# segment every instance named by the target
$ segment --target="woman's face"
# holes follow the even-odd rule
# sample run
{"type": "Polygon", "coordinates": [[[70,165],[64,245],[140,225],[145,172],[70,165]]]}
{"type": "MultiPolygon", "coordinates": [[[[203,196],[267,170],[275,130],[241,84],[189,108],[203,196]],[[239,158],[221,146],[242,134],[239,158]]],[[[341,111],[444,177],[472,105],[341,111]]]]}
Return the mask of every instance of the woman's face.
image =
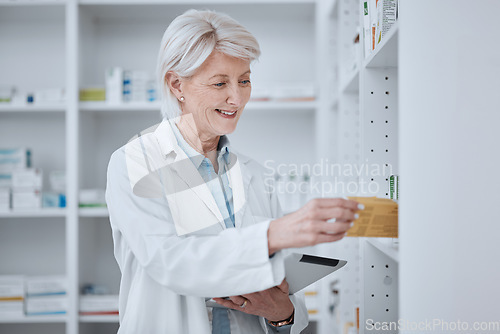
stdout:
{"type": "Polygon", "coordinates": [[[195,121],[199,135],[210,136],[218,136],[231,133],[235,130],[237,123],[246,104],[249,100],[251,92],[250,73],[250,61],[232,57],[215,50],[206,60],[192,77],[181,80],[181,88],[185,101],[181,103],[183,115],[191,113],[195,121]]]}

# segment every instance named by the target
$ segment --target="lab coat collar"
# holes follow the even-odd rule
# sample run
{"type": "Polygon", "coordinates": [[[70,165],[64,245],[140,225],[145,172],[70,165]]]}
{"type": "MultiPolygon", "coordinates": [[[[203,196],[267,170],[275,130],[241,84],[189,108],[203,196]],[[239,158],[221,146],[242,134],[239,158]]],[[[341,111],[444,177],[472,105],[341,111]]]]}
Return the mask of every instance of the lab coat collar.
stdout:
{"type": "MultiPolygon", "coordinates": [[[[177,174],[196,194],[217,218],[224,229],[225,227],[224,220],[208,187],[203,181],[201,176],[193,164],[183,164],[177,163],[185,159],[189,159],[186,154],[179,146],[171,126],[177,122],[179,117],[170,120],[164,119],[156,129],[154,135],[162,152],[162,156],[166,159],[166,164],[172,164],[172,168],[177,174]]],[[[233,203],[235,215],[235,227],[241,227],[243,214],[247,206],[246,201],[248,190],[252,175],[247,165],[250,159],[231,148],[231,151],[235,157],[234,166],[229,170],[228,175],[229,183],[233,192],[233,203]]],[[[228,141],[223,144],[230,143],[228,141]]]]}

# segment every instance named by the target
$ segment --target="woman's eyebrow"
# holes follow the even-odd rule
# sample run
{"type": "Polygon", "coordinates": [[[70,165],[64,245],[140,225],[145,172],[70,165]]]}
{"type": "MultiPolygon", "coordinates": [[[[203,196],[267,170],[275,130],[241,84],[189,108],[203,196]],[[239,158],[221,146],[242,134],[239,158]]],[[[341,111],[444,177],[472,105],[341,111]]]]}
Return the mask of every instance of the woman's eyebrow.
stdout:
{"type": "MultiPolygon", "coordinates": [[[[213,79],[217,77],[221,77],[225,78],[230,77],[226,74],[216,74],[209,78],[209,80],[213,79]]],[[[244,73],[240,75],[240,77],[246,75],[246,74],[250,74],[252,72],[249,70],[244,73]]]]}

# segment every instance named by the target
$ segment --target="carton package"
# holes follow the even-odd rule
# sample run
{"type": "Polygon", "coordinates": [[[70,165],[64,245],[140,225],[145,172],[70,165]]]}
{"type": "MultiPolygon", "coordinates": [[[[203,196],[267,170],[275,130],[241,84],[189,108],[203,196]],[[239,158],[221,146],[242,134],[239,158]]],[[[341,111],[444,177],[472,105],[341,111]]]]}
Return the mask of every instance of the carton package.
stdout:
{"type": "Polygon", "coordinates": [[[105,74],[106,102],[110,104],[118,104],[122,103],[123,89],[123,69],[120,67],[112,67],[105,70],[105,74]]]}
{"type": "Polygon", "coordinates": [[[66,189],[66,172],[64,171],[51,171],[49,174],[49,181],[52,191],[59,193],[65,193],[66,189]]]}
{"type": "Polygon", "coordinates": [[[42,207],[45,208],[62,208],[66,207],[66,198],[64,194],[60,194],[51,192],[43,192],[42,195],[42,207]]]}
{"type": "Polygon", "coordinates": [[[14,189],[12,193],[12,210],[17,211],[40,209],[42,206],[42,195],[41,191],[34,189],[14,189]]]}
{"type": "Polygon", "coordinates": [[[25,294],[25,290],[24,283],[25,285],[25,280],[24,276],[16,275],[0,275],[0,300],[10,299],[14,298],[18,298],[23,299],[25,294]]]}
{"type": "Polygon", "coordinates": [[[118,314],[119,300],[117,295],[84,295],[80,297],[80,315],[103,315],[118,314]]]}
{"type": "Polygon", "coordinates": [[[43,181],[42,175],[43,175],[41,168],[25,168],[23,169],[17,169],[12,171],[12,188],[17,189],[32,189],[41,190],[43,181]]]}
{"type": "Polygon", "coordinates": [[[359,218],[354,221],[354,225],[347,233],[347,237],[377,237],[398,238],[398,203],[390,199],[374,197],[347,197],[350,199],[364,205],[364,209],[359,211],[359,218]]]}
{"type": "Polygon", "coordinates": [[[24,302],[22,301],[0,301],[0,319],[5,318],[10,318],[8,319],[23,317],[24,315],[24,302]]]}
{"type": "Polygon", "coordinates": [[[54,276],[32,276],[26,277],[26,293],[27,297],[39,296],[60,295],[65,295],[67,290],[67,280],[65,276],[56,275],[54,276]]]}
{"type": "Polygon", "coordinates": [[[79,206],[82,207],[105,207],[106,205],[105,194],[105,190],[103,189],[81,189],[79,193],[79,206]]]}
{"type": "Polygon", "coordinates": [[[31,164],[31,151],[26,148],[0,148],[0,187],[12,187],[12,173],[14,170],[30,168],[31,164]]]}
{"type": "Polygon", "coordinates": [[[27,297],[25,303],[25,311],[27,316],[39,315],[62,314],[66,314],[68,307],[68,300],[67,296],[56,296],[51,296],[27,297]]]}
{"type": "Polygon", "coordinates": [[[11,197],[9,188],[0,188],[0,212],[4,212],[9,211],[11,206],[10,203],[10,199],[11,197]]]}
{"type": "Polygon", "coordinates": [[[15,275],[0,275],[0,318],[11,318],[20,317],[24,316],[24,297],[25,293],[24,282],[24,277],[15,275]]]}
{"type": "Polygon", "coordinates": [[[63,88],[58,88],[54,89],[50,89],[42,90],[35,91],[33,95],[34,103],[39,104],[52,104],[63,103],[65,100],[65,92],[63,88]]]}

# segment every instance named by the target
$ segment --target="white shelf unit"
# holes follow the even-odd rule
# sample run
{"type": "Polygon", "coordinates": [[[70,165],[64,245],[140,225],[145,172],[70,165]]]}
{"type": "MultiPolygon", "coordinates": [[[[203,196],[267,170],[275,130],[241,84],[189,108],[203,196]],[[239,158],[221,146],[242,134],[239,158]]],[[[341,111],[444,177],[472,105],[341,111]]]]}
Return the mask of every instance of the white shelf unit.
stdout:
{"type": "MultiPolygon", "coordinates": [[[[46,209],[34,212],[0,212],[0,274],[48,275],[53,274],[67,275],[69,308],[66,316],[0,319],[0,332],[19,333],[117,333],[118,316],[78,316],[78,296],[81,285],[91,283],[107,286],[111,293],[118,293],[120,274],[114,256],[107,208],[78,208],[78,189],[105,188],[107,162],[111,153],[136,133],[160,121],[158,103],[126,104],[115,106],[99,102],[79,102],[79,88],[104,84],[104,69],[109,66],[121,66],[127,69],[154,71],[160,42],[164,31],[172,19],[189,8],[212,9],[227,13],[249,28],[261,43],[262,57],[252,68],[252,86],[287,83],[308,82],[317,87],[317,63],[311,59],[318,57],[315,37],[322,26],[317,21],[317,0],[192,1],[187,4],[183,0],[147,1],[79,1],[75,0],[27,1],[0,1],[0,58],[1,84],[14,85],[28,93],[38,89],[65,88],[67,101],[62,105],[20,105],[0,104],[0,139],[5,147],[27,146],[32,149],[34,166],[41,167],[47,176],[50,170],[67,170],[67,208],[62,210],[46,209]]],[[[230,136],[232,145],[262,163],[269,160],[287,164],[311,163],[314,159],[316,116],[320,107],[321,91],[317,91],[316,101],[251,101],[246,108],[236,132],[230,136]]],[[[311,320],[321,323],[325,314],[315,314],[311,320]]]]}
{"type": "Polygon", "coordinates": [[[57,104],[51,105],[14,105],[6,104],[4,105],[0,104],[0,113],[26,113],[30,112],[35,113],[44,113],[48,112],[53,113],[63,113],[65,110],[65,106],[57,104]]]}
{"type": "MultiPolygon", "coordinates": [[[[313,101],[300,101],[296,102],[286,101],[266,101],[258,102],[250,101],[245,108],[245,113],[259,111],[270,112],[268,111],[277,112],[291,112],[295,111],[308,113],[309,112],[313,112],[316,108],[316,103],[313,101]]],[[[152,102],[150,103],[126,103],[114,105],[112,104],[107,104],[103,102],[83,102],[78,105],[81,112],[125,112],[130,111],[134,112],[149,111],[160,113],[160,104],[152,102]]],[[[257,115],[261,115],[259,112],[257,115]]]]}
{"type": "Polygon", "coordinates": [[[68,320],[66,316],[54,315],[45,315],[43,316],[28,316],[18,317],[6,318],[0,317],[0,323],[3,324],[7,324],[34,323],[64,323],[68,320]]]}
{"type": "MultiPolygon", "coordinates": [[[[32,2],[0,2],[0,41],[2,45],[0,49],[0,84],[14,85],[22,92],[29,93],[39,89],[66,88],[65,76],[67,67],[65,25],[65,2],[50,1],[32,2]]],[[[70,213],[67,209],[45,209],[36,211],[16,212],[1,212],[0,217],[0,274],[47,275],[67,275],[67,261],[71,246],[67,238],[68,227],[66,223],[70,213]]],[[[33,153],[32,159],[35,166],[47,171],[54,170],[64,170],[68,161],[67,148],[67,127],[66,116],[67,104],[37,105],[16,105],[0,104],[0,142],[2,147],[30,147],[33,153]]],[[[59,316],[36,317],[4,318],[0,319],[0,332],[17,333],[48,332],[63,333],[70,317],[59,316]]],[[[44,177],[44,184],[48,184],[47,172],[44,177]]]]}
{"type": "Polygon", "coordinates": [[[22,218],[31,218],[54,217],[65,217],[67,213],[67,210],[63,208],[44,208],[38,210],[14,211],[10,210],[5,212],[0,212],[0,218],[15,218],[13,217],[22,218]]]}
{"type": "MultiPolygon", "coordinates": [[[[335,186],[327,196],[375,196],[388,198],[389,174],[398,174],[398,133],[397,129],[398,111],[397,73],[398,61],[398,24],[396,23],[375,50],[366,59],[362,53],[364,43],[362,29],[362,0],[328,0],[324,5],[323,15],[328,22],[330,36],[326,37],[330,48],[329,64],[323,64],[333,72],[324,83],[331,98],[325,109],[318,111],[333,122],[318,125],[324,127],[322,139],[330,144],[319,157],[333,164],[338,164],[344,169],[339,174],[326,176],[323,180],[335,186]],[[377,175],[362,173],[344,173],[349,165],[373,169],[373,163],[382,168],[392,166],[392,171],[383,170],[377,175]],[[356,51],[354,41],[358,32],[360,49],[356,51]]],[[[323,252],[348,261],[346,267],[325,283],[324,301],[328,304],[328,288],[332,281],[337,281],[336,286],[340,303],[335,305],[331,322],[340,334],[350,326],[356,326],[358,307],[360,327],[359,333],[364,333],[363,325],[365,318],[377,321],[398,321],[398,247],[393,245],[395,240],[387,238],[344,238],[343,240],[323,247],[323,252]]],[[[327,304],[323,308],[332,306],[327,304]]]]}

